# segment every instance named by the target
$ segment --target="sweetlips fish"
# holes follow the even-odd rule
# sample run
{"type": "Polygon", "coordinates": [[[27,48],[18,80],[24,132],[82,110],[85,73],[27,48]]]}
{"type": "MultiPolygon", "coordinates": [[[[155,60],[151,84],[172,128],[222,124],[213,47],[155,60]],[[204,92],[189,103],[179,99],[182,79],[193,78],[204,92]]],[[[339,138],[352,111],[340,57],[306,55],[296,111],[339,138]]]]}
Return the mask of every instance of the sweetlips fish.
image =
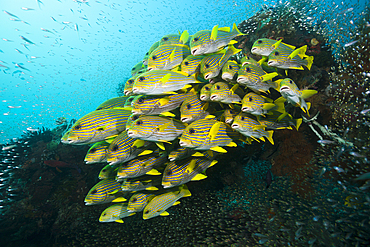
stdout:
{"type": "Polygon", "coordinates": [[[269,90],[271,88],[278,88],[278,84],[270,80],[279,74],[275,73],[277,72],[267,74],[267,73],[258,66],[257,66],[253,64],[246,64],[240,68],[238,72],[238,76],[237,81],[240,85],[246,86],[256,92],[265,92],[269,90]]]}
{"type": "Polygon", "coordinates": [[[140,70],[144,68],[145,68],[145,66],[142,61],[140,62],[138,62],[131,70],[131,76],[133,76],[140,70]]]}
{"type": "Polygon", "coordinates": [[[133,96],[129,96],[126,101],[124,105],[124,109],[129,110],[127,111],[131,111],[132,107],[131,109],[132,105],[131,107],[133,101],[139,96],[137,95],[131,95],[133,96]]]}
{"type": "Polygon", "coordinates": [[[144,175],[139,177],[133,178],[129,178],[124,180],[121,186],[121,190],[124,191],[133,191],[148,190],[152,191],[153,190],[159,190],[159,188],[162,188],[161,184],[162,176],[161,176],[144,175]]]}
{"type": "Polygon", "coordinates": [[[231,125],[234,119],[240,112],[240,108],[239,108],[235,106],[234,105],[234,109],[228,109],[224,110],[223,115],[222,113],[221,118],[220,120],[230,125],[231,125]]]}
{"type": "Polygon", "coordinates": [[[109,109],[120,107],[123,108],[128,97],[126,96],[120,96],[122,97],[118,97],[112,98],[104,102],[98,106],[96,110],[100,110],[109,109]]]}
{"type": "Polygon", "coordinates": [[[224,146],[235,147],[236,143],[232,141],[239,139],[239,134],[235,131],[228,125],[223,122],[211,119],[201,119],[197,120],[186,127],[183,133],[179,139],[179,143],[181,147],[185,147],[190,148],[197,150],[206,150],[210,149],[214,151],[219,152],[226,153],[227,151],[221,147],[224,146]]]}
{"type": "Polygon", "coordinates": [[[131,114],[126,123],[126,131],[128,130],[134,121],[138,119],[140,115],[131,114]]]}
{"type": "Polygon", "coordinates": [[[100,218],[99,217],[99,222],[112,222],[123,223],[122,217],[123,218],[134,215],[135,213],[128,210],[128,203],[118,203],[120,204],[115,204],[109,207],[102,212],[100,218]]]}
{"type": "Polygon", "coordinates": [[[227,49],[228,50],[221,50],[220,52],[213,54],[208,55],[203,58],[200,64],[200,73],[203,74],[204,79],[209,80],[218,76],[224,65],[229,59],[232,55],[238,54],[241,50],[242,49],[236,49],[233,45],[229,45],[227,49]]]}
{"type": "Polygon", "coordinates": [[[317,91],[315,90],[299,90],[299,89],[292,79],[288,78],[276,81],[280,84],[280,90],[279,90],[281,94],[288,102],[289,103],[295,106],[299,106],[305,113],[309,114],[308,110],[310,109],[310,103],[306,103],[305,100],[306,99],[317,93],[317,91]]]}
{"type": "Polygon", "coordinates": [[[282,69],[291,69],[304,70],[303,65],[307,67],[310,70],[313,63],[314,56],[307,56],[305,53],[307,49],[307,45],[305,45],[293,51],[290,49],[288,49],[280,47],[273,51],[269,56],[268,63],[267,61],[268,66],[274,67],[282,69]]]}
{"type": "Polygon", "coordinates": [[[149,55],[157,48],[158,48],[158,47],[160,43],[160,41],[155,41],[157,42],[153,43],[149,50],[146,54],[143,59],[143,64],[146,65],[148,64],[149,55]]]}
{"type": "MultiPolygon", "coordinates": [[[[241,102],[241,98],[238,94],[238,93],[242,95],[243,94],[242,90],[238,88],[240,86],[237,84],[233,85],[235,86],[230,87],[228,83],[222,82],[218,82],[214,84],[213,85],[210,91],[211,92],[210,99],[210,100],[227,104],[235,103],[239,103],[241,102]]],[[[234,107],[231,104],[230,107],[234,107]]]]}
{"type": "Polygon", "coordinates": [[[120,190],[121,184],[113,179],[104,179],[91,188],[84,200],[86,206],[87,205],[91,205],[107,203],[114,202],[122,202],[127,200],[123,197],[123,193],[120,193],[120,190]]]}
{"type": "Polygon", "coordinates": [[[231,33],[229,27],[225,27],[219,28],[218,25],[213,27],[212,31],[206,30],[199,31],[193,35],[190,41],[191,54],[195,56],[200,55],[212,53],[216,52],[220,50],[224,47],[228,45],[238,43],[234,40],[231,40],[237,36],[243,35],[238,29],[234,22],[233,27],[231,33]]]}
{"type": "Polygon", "coordinates": [[[202,101],[210,101],[211,91],[211,89],[213,85],[212,83],[208,83],[204,85],[203,86],[200,91],[200,94],[199,99],[202,101]]]}
{"type": "Polygon", "coordinates": [[[126,129],[120,133],[111,143],[107,150],[107,161],[110,165],[114,165],[114,164],[126,162],[140,155],[144,155],[153,152],[147,148],[151,145],[151,143],[134,139],[128,136],[126,129]]]}
{"type": "Polygon", "coordinates": [[[149,57],[149,54],[150,56],[149,52],[146,52],[142,61],[143,65],[147,66],[149,57]]]}
{"type": "Polygon", "coordinates": [[[270,129],[274,130],[281,129],[292,129],[291,125],[292,126],[293,126],[298,130],[302,122],[302,118],[294,119],[287,113],[286,112],[282,114],[281,112],[275,111],[271,111],[270,113],[265,116],[257,116],[257,121],[262,125],[266,126],[266,129],[270,129]]]}
{"type": "Polygon", "coordinates": [[[97,142],[91,146],[89,150],[88,150],[84,160],[86,164],[91,164],[105,162],[107,161],[107,150],[110,144],[111,143],[109,143],[105,141],[99,141],[101,142],[97,142]]]}
{"type": "Polygon", "coordinates": [[[167,160],[167,159],[166,155],[161,155],[158,151],[151,154],[143,156],[140,156],[130,161],[123,165],[121,165],[117,171],[117,177],[116,179],[120,181],[126,178],[132,178],[141,176],[145,174],[150,175],[160,175],[161,173],[157,170],[155,169],[157,168],[164,164],[167,160]]]}
{"type": "Polygon", "coordinates": [[[157,48],[149,55],[148,64],[148,71],[153,70],[170,70],[179,65],[180,65],[183,60],[189,55],[190,55],[190,51],[188,46],[179,44],[173,44],[169,45],[162,45],[157,48]]]}
{"type": "Polygon", "coordinates": [[[61,138],[61,142],[65,144],[83,145],[98,142],[112,136],[117,135],[125,129],[127,120],[131,113],[130,111],[117,108],[109,109],[94,111],[84,116],[75,123],[67,133],[61,138]]]}
{"type": "Polygon", "coordinates": [[[183,147],[180,147],[175,150],[171,151],[168,155],[168,160],[171,161],[179,160],[184,159],[193,155],[196,151],[192,149],[183,147]]]}
{"type": "Polygon", "coordinates": [[[174,91],[191,87],[192,86],[188,84],[197,83],[202,83],[193,76],[189,76],[185,73],[178,71],[179,72],[160,70],[152,70],[147,72],[142,74],[142,75],[135,79],[134,85],[132,90],[134,94],[156,95],[171,94],[176,94],[174,91]]]}
{"type": "Polygon", "coordinates": [[[282,43],[282,39],[278,40],[280,41],[265,38],[261,38],[261,39],[256,40],[252,46],[251,51],[252,54],[264,56],[268,56],[272,53],[271,52],[278,48],[284,48],[289,49],[293,51],[296,47],[288,44],[282,43]]]}
{"type": "Polygon", "coordinates": [[[222,79],[228,82],[233,81],[235,76],[238,72],[240,68],[239,64],[235,61],[233,60],[229,60],[223,65],[222,70],[222,76],[221,74],[222,79]]]}
{"type": "Polygon", "coordinates": [[[181,115],[180,116],[180,120],[185,123],[190,123],[196,121],[196,120],[206,118],[211,116],[209,110],[213,110],[209,108],[209,104],[210,103],[199,100],[199,99],[198,95],[192,95],[190,96],[184,100],[180,107],[180,111],[181,115]]]}
{"type": "Polygon", "coordinates": [[[167,142],[175,140],[179,135],[181,135],[186,126],[181,122],[173,118],[157,116],[149,116],[143,115],[133,122],[133,123],[128,130],[127,134],[129,137],[147,141],[158,142],[167,142]]]}
{"type": "Polygon", "coordinates": [[[131,96],[133,95],[132,88],[134,84],[135,79],[141,74],[135,74],[135,75],[128,79],[125,84],[124,88],[124,92],[125,96],[131,96]]]}
{"type": "Polygon", "coordinates": [[[251,57],[249,56],[243,56],[245,57],[241,58],[240,62],[241,66],[244,66],[246,64],[253,64],[257,66],[261,67],[261,64],[257,61],[251,57]]]}
{"type": "Polygon", "coordinates": [[[192,195],[191,194],[186,185],[183,185],[178,188],[178,191],[173,191],[169,192],[159,195],[155,196],[146,206],[143,211],[143,218],[144,220],[152,218],[161,215],[161,216],[165,216],[169,215],[169,213],[165,211],[170,207],[176,205],[180,203],[178,200],[183,197],[187,197],[192,195]]]}
{"type": "Polygon", "coordinates": [[[241,110],[244,112],[254,115],[260,115],[265,116],[263,115],[275,110],[282,113],[286,112],[285,111],[284,104],[285,100],[282,98],[277,99],[274,103],[273,100],[263,96],[257,94],[252,92],[250,92],[245,95],[242,100],[242,106],[241,110]]]}
{"type": "Polygon", "coordinates": [[[198,157],[191,157],[184,159],[180,160],[176,160],[168,163],[163,173],[162,184],[163,188],[169,188],[181,185],[186,183],[190,181],[196,181],[201,180],[206,178],[205,171],[208,168],[216,164],[218,162],[212,158],[215,158],[212,150],[208,150],[209,155],[206,158],[205,156],[197,158],[198,157]]]}
{"type": "Polygon", "coordinates": [[[174,44],[178,44],[187,45],[190,41],[189,37],[190,38],[189,34],[187,30],[185,30],[181,35],[179,34],[169,34],[162,37],[159,42],[159,46],[174,44]]]}
{"type": "Polygon", "coordinates": [[[162,97],[150,97],[142,96],[135,99],[132,103],[132,114],[137,115],[160,115],[170,116],[174,117],[175,115],[169,112],[179,107],[184,100],[195,93],[194,91],[189,91],[191,92],[177,94],[169,95],[162,97]]]}
{"type": "Polygon", "coordinates": [[[264,138],[265,136],[273,145],[274,143],[272,138],[273,132],[274,131],[266,131],[265,128],[266,126],[260,124],[258,121],[251,118],[245,113],[242,112],[234,118],[233,125],[232,123],[231,128],[237,131],[243,135],[249,137],[253,138],[253,139],[258,141],[258,139],[265,141],[264,138]]]}
{"type": "Polygon", "coordinates": [[[103,167],[99,173],[98,178],[101,179],[115,179],[117,175],[118,167],[119,169],[119,164],[111,165],[110,166],[109,164],[104,167],[103,167]]]}
{"type": "Polygon", "coordinates": [[[141,192],[137,192],[130,197],[128,204],[127,210],[128,210],[131,212],[139,212],[143,211],[146,205],[156,196],[155,192],[151,191],[139,191],[141,192]]]}
{"type": "Polygon", "coordinates": [[[181,67],[181,71],[189,75],[192,75],[200,72],[200,64],[202,60],[205,56],[199,55],[201,56],[197,56],[189,55],[183,60],[180,67],[181,67]]]}

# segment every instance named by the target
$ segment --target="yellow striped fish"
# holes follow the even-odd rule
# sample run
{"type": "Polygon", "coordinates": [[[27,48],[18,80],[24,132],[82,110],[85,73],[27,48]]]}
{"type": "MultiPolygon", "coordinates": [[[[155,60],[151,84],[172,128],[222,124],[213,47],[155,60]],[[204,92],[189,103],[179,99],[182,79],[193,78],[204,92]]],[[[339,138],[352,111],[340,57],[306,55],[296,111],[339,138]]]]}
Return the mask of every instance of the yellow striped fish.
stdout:
{"type": "Polygon", "coordinates": [[[98,142],[103,140],[111,136],[116,135],[123,131],[126,127],[126,123],[129,116],[130,116],[131,112],[126,110],[120,109],[106,109],[104,110],[94,111],[86,115],[77,121],[66,134],[62,137],[61,142],[65,144],[83,145],[98,142]]]}
{"type": "Polygon", "coordinates": [[[115,179],[117,175],[117,171],[119,167],[119,165],[118,164],[114,165],[109,165],[109,164],[102,168],[102,169],[99,173],[98,178],[101,179],[115,179]]]}
{"type": "Polygon", "coordinates": [[[137,78],[135,80],[133,88],[133,93],[136,94],[153,95],[174,94],[176,90],[185,89],[191,87],[191,83],[201,83],[193,76],[188,76],[187,73],[162,70],[152,70],[143,74],[137,78]]]}
{"type": "Polygon", "coordinates": [[[282,69],[291,69],[304,70],[303,65],[309,69],[310,70],[313,63],[314,56],[307,56],[305,53],[307,49],[307,45],[304,46],[299,48],[293,51],[290,50],[292,49],[288,49],[280,47],[273,51],[269,56],[268,63],[267,61],[268,66],[274,67],[282,69]]]}
{"type": "Polygon", "coordinates": [[[200,95],[199,99],[202,101],[210,101],[211,91],[211,89],[213,85],[212,83],[207,83],[209,84],[206,84],[201,88],[200,95]]]}
{"type": "Polygon", "coordinates": [[[150,190],[158,190],[163,187],[161,185],[162,176],[155,176],[145,175],[135,178],[129,178],[124,180],[121,186],[121,190],[124,191],[131,191],[150,190]]]}
{"type": "Polygon", "coordinates": [[[143,62],[138,62],[131,70],[131,74],[132,76],[136,74],[137,72],[143,68],[144,68],[144,66],[143,62]]]}
{"type": "Polygon", "coordinates": [[[160,46],[172,44],[179,44],[186,45],[190,42],[189,38],[189,34],[187,30],[185,30],[181,35],[179,34],[171,34],[163,36],[160,40],[159,43],[160,46]]]}
{"type": "Polygon", "coordinates": [[[133,96],[129,96],[126,101],[124,107],[126,109],[132,109],[129,107],[133,107],[131,106],[133,101],[138,97],[140,96],[136,95],[131,95],[133,96]]]}
{"type": "Polygon", "coordinates": [[[210,91],[211,95],[210,96],[210,100],[227,104],[236,103],[240,103],[241,101],[241,97],[237,94],[244,94],[241,89],[238,88],[238,84],[236,84],[232,87],[230,87],[227,83],[223,82],[218,82],[214,84],[213,85],[210,91]]]}
{"type": "Polygon", "coordinates": [[[111,143],[107,150],[107,161],[110,165],[114,165],[114,164],[126,162],[138,156],[151,153],[150,150],[143,150],[146,148],[152,143],[148,143],[150,142],[137,141],[127,135],[127,131],[122,131],[111,143]]]}
{"type": "Polygon", "coordinates": [[[118,170],[117,171],[117,180],[121,181],[122,180],[126,178],[133,178],[141,176],[146,174],[151,175],[160,175],[161,173],[157,170],[155,169],[157,168],[164,164],[167,160],[167,159],[166,155],[161,155],[158,151],[151,154],[143,156],[140,156],[120,166],[118,170]]]}
{"type": "Polygon", "coordinates": [[[229,82],[234,80],[234,77],[236,80],[236,75],[238,72],[240,68],[239,64],[236,61],[230,60],[223,65],[222,70],[222,76],[221,74],[222,79],[229,82]]]}
{"type": "Polygon", "coordinates": [[[182,61],[181,66],[181,71],[188,74],[188,75],[192,75],[200,71],[200,64],[202,60],[205,56],[197,56],[189,55],[182,61]]]}
{"type": "Polygon", "coordinates": [[[274,102],[270,99],[252,92],[245,95],[242,100],[242,111],[253,115],[263,115],[274,110],[284,113],[285,111],[283,98],[279,98],[274,102]]]}
{"type": "Polygon", "coordinates": [[[261,63],[260,65],[256,60],[249,56],[244,56],[240,61],[241,66],[244,66],[246,64],[253,64],[257,66],[261,67],[261,63]]]}
{"type": "MultiPolygon", "coordinates": [[[[175,109],[179,107],[184,100],[188,97],[194,94],[195,93],[191,92],[186,93],[169,95],[164,97],[139,97],[132,102],[132,113],[135,115],[160,115],[158,114],[166,115],[170,111],[175,109]]],[[[169,114],[169,116],[175,116],[170,114],[169,114]]]]}
{"type": "Polygon", "coordinates": [[[128,97],[126,96],[120,96],[122,97],[118,97],[112,98],[104,102],[98,106],[96,110],[110,109],[118,107],[122,107],[123,108],[128,97]]]}
{"type": "Polygon", "coordinates": [[[181,122],[173,118],[157,116],[149,116],[143,115],[133,122],[133,123],[128,130],[127,134],[129,137],[147,141],[162,142],[167,142],[175,140],[179,135],[181,135],[186,126],[181,122]]]}
{"type": "Polygon", "coordinates": [[[292,119],[292,117],[288,114],[283,114],[279,112],[275,111],[272,111],[272,112],[264,117],[260,116],[257,117],[257,121],[262,125],[266,125],[266,129],[278,130],[276,129],[292,129],[291,125],[292,126],[296,126],[294,127],[298,130],[302,122],[302,118],[296,119],[292,119]]]}
{"type": "Polygon", "coordinates": [[[138,74],[136,74],[127,80],[124,87],[124,95],[127,96],[132,96],[133,94],[132,90],[134,83],[135,79],[141,74],[136,73],[138,74]]]}
{"type": "Polygon", "coordinates": [[[221,152],[225,153],[227,151],[221,147],[226,146],[234,147],[237,145],[233,141],[239,139],[239,134],[232,129],[226,124],[222,122],[211,119],[202,119],[194,122],[187,126],[183,133],[179,139],[179,143],[181,147],[192,148],[196,150],[206,150],[210,149],[217,152],[221,152]]]}
{"type": "Polygon", "coordinates": [[[107,161],[107,148],[108,148],[110,144],[108,142],[104,141],[101,141],[96,143],[88,150],[84,160],[86,164],[91,164],[105,162],[107,161]]]}
{"type": "Polygon", "coordinates": [[[151,53],[157,48],[158,48],[158,47],[160,43],[160,41],[156,41],[158,42],[153,43],[149,50],[145,55],[143,59],[143,64],[146,65],[148,64],[148,60],[151,53]]]}
{"type": "Polygon", "coordinates": [[[179,65],[180,65],[183,60],[189,55],[190,55],[190,50],[188,46],[187,45],[177,44],[172,44],[168,45],[162,45],[157,48],[149,55],[148,64],[148,70],[170,70],[179,65]]]}
{"type": "Polygon", "coordinates": [[[264,137],[266,137],[273,145],[274,143],[272,138],[273,132],[274,131],[266,131],[265,129],[266,125],[261,125],[258,121],[251,118],[245,113],[241,113],[235,117],[232,125],[231,126],[232,128],[240,133],[245,136],[253,138],[255,140],[259,139],[263,141],[265,141],[264,137]]]}
{"type": "Polygon", "coordinates": [[[100,218],[99,217],[99,222],[103,223],[104,222],[112,222],[123,223],[122,217],[123,218],[134,215],[136,213],[129,211],[128,210],[128,203],[118,203],[120,204],[116,204],[109,207],[102,212],[100,218]]]}
{"type": "Polygon", "coordinates": [[[231,40],[239,35],[243,35],[238,29],[234,22],[231,32],[229,27],[223,27],[219,28],[218,25],[214,26],[212,30],[205,30],[199,31],[193,35],[190,41],[191,54],[195,56],[198,55],[213,53],[218,51],[229,44],[234,44],[238,42],[231,40]]]}
{"type": "Polygon", "coordinates": [[[91,188],[84,200],[86,206],[87,205],[91,205],[107,203],[112,202],[119,202],[126,201],[126,200],[123,196],[122,198],[123,193],[119,193],[120,191],[121,184],[113,179],[104,179],[91,188]]]}
{"type": "Polygon", "coordinates": [[[143,211],[145,207],[156,195],[154,192],[150,191],[141,191],[132,195],[129,200],[127,210],[131,212],[139,212],[143,211]]]}
{"type": "Polygon", "coordinates": [[[184,159],[188,157],[193,155],[196,151],[192,149],[183,147],[180,147],[175,150],[171,151],[168,156],[168,160],[171,161],[179,160],[184,159]]]}
{"type": "Polygon", "coordinates": [[[126,123],[126,131],[129,129],[133,122],[139,118],[139,115],[131,114],[126,123]]]}
{"type": "Polygon", "coordinates": [[[210,103],[199,100],[198,95],[191,95],[182,102],[180,109],[180,114],[181,112],[180,120],[185,123],[190,123],[195,121],[196,120],[205,118],[210,115],[210,114],[209,110],[213,110],[211,109],[207,109],[209,108],[209,104],[210,103]]]}
{"type": "Polygon", "coordinates": [[[236,49],[233,45],[229,45],[227,50],[223,50],[220,52],[215,54],[209,55],[202,59],[201,63],[200,64],[200,73],[202,73],[204,77],[204,79],[209,80],[218,76],[224,65],[229,59],[232,55],[236,54],[242,50],[240,49],[236,49]]]}
{"type": "MultiPolygon", "coordinates": [[[[165,169],[163,173],[162,184],[163,188],[169,188],[181,185],[186,183],[190,181],[196,181],[204,179],[208,176],[205,175],[205,170],[210,167],[217,163],[217,161],[212,159],[214,158],[212,156],[209,160],[208,157],[202,157],[198,158],[190,157],[185,159],[169,162],[165,169]]],[[[212,153],[212,150],[206,151],[212,153]]]]}
{"type": "Polygon", "coordinates": [[[184,185],[179,187],[178,191],[170,192],[165,193],[154,197],[147,205],[144,209],[143,212],[143,218],[144,220],[152,218],[158,216],[158,215],[165,216],[169,215],[169,213],[165,211],[170,207],[176,205],[180,203],[178,200],[183,197],[187,197],[192,195],[191,194],[186,185],[184,185]]]}
{"type": "Polygon", "coordinates": [[[246,86],[251,89],[255,92],[265,92],[269,90],[271,88],[273,88],[278,89],[278,85],[274,82],[270,80],[279,74],[275,73],[277,72],[267,74],[264,70],[260,68],[260,67],[253,64],[246,64],[240,68],[238,72],[238,76],[237,81],[240,85],[246,86]]]}
{"type": "Polygon", "coordinates": [[[252,46],[251,51],[252,54],[264,56],[269,56],[273,50],[274,51],[277,48],[284,47],[282,48],[291,49],[292,51],[296,48],[295,47],[281,42],[283,40],[278,40],[280,41],[265,38],[261,38],[261,39],[256,40],[252,46]]]}
{"type": "Polygon", "coordinates": [[[236,106],[234,106],[234,109],[226,109],[223,113],[221,117],[221,121],[222,121],[230,125],[231,125],[234,119],[240,112],[240,108],[239,108],[236,106]]]}

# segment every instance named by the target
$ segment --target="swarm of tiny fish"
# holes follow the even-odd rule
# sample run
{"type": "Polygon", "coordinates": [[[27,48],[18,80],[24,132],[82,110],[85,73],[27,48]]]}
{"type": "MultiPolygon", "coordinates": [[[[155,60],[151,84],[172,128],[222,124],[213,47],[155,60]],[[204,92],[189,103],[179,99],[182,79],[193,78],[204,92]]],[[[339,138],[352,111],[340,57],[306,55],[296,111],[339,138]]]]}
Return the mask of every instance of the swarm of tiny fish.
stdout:
{"type": "Polygon", "coordinates": [[[284,108],[287,103],[302,109],[302,113],[309,114],[310,104],[304,100],[318,92],[314,90],[300,90],[288,74],[289,69],[307,70],[311,69],[314,57],[305,55],[306,46],[297,48],[280,40],[264,39],[256,40],[251,50],[254,55],[261,56],[261,60],[257,61],[241,55],[242,59],[237,59],[235,54],[241,54],[241,50],[234,47],[237,42],[234,38],[243,35],[234,24],[232,28],[215,26],[210,30],[202,30],[190,35],[186,29],[183,33],[165,35],[151,46],[144,58],[131,69],[131,78],[125,83],[124,96],[111,99],[98,106],[96,110],[79,119],[62,137],[62,143],[77,145],[91,145],[85,159],[88,164],[107,163],[99,174],[100,181],[89,192],[85,199],[86,205],[91,205],[118,202],[102,212],[99,222],[123,222],[122,218],[141,212],[144,219],[169,215],[167,209],[180,203],[180,198],[192,196],[185,183],[207,178],[206,170],[216,164],[218,155],[225,155],[228,149],[244,143],[249,145],[254,141],[268,141],[274,145],[273,134],[275,130],[298,128],[302,120],[293,118],[284,108]],[[271,91],[274,90],[281,97],[273,97],[271,91]]]}

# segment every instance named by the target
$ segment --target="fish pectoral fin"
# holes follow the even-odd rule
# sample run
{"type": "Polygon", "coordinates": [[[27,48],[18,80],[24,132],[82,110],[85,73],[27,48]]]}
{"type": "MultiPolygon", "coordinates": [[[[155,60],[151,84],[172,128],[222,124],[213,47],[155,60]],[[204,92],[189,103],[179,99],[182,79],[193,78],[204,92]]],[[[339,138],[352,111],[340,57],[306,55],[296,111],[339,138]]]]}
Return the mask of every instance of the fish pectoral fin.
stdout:
{"type": "Polygon", "coordinates": [[[143,146],[144,146],[145,142],[146,141],[142,140],[136,139],[133,144],[133,146],[137,147],[135,148],[139,148],[143,146]]]}
{"type": "Polygon", "coordinates": [[[161,175],[161,174],[158,170],[154,169],[153,169],[149,171],[145,174],[150,175],[161,175]]]}
{"type": "Polygon", "coordinates": [[[119,197],[115,199],[111,202],[123,202],[127,201],[127,199],[123,197],[119,197]]]}
{"type": "Polygon", "coordinates": [[[168,96],[164,96],[166,97],[161,98],[158,102],[160,106],[164,106],[164,105],[168,104],[168,103],[170,100],[168,96]]]}
{"type": "Polygon", "coordinates": [[[223,153],[227,153],[227,152],[224,148],[218,146],[210,148],[210,150],[217,152],[223,153]]]}
{"type": "Polygon", "coordinates": [[[170,77],[171,77],[171,73],[169,73],[167,74],[160,79],[160,81],[163,85],[164,84],[169,81],[170,77]]]}
{"type": "Polygon", "coordinates": [[[166,211],[165,211],[161,213],[160,216],[168,216],[170,214],[166,211]]]}
{"type": "Polygon", "coordinates": [[[187,168],[185,172],[188,174],[189,174],[194,171],[194,170],[196,166],[196,159],[192,159],[190,162],[190,163],[187,168]]]}
{"type": "Polygon", "coordinates": [[[205,155],[199,152],[195,152],[197,153],[192,154],[192,156],[196,157],[200,157],[205,155]]]}
{"type": "Polygon", "coordinates": [[[237,144],[234,142],[231,142],[225,146],[229,147],[237,147],[237,144]]]}
{"type": "Polygon", "coordinates": [[[158,190],[158,188],[153,186],[149,187],[147,187],[146,190],[158,190]]]}
{"type": "Polygon", "coordinates": [[[216,138],[219,128],[220,127],[222,122],[216,122],[211,128],[208,135],[209,139],[212,141],[216,138]]]}
{"type": "Polygon", "coordinates": [[[175,56],[176,50],[176,46],[172,51],[169,57],[169,61],[172,62],[173,62],[175,56]]]}
{"type": "Polygon", "coordinates": [[[111,192],[108,192],[108,194],[112,195],[120,191],[120,189],[118,189],[111,192]]]}
{"type": "Polygon", "coordinates": [[[144,151],[137,155],[140,156],[149,154],[153,152],[152,150],[144,150],[144,151]]]}
{"type": "Polygon", "coordinates": [[[115,222],[119,223],[123,223],[125,222],[121,219],[116,220],[115,222]]]}
{"type": "Polygon", "coordinates": [[[163,132],[171,123],[171,121],[168,122],[157,127],[157,130],[163,132]]]}
{"type": "Polygon", "coordinates": [[[207,176],[201,173],[197,174],[196,176],[191,179],[191,181],[197,181],[207,178],[207,176]]]}

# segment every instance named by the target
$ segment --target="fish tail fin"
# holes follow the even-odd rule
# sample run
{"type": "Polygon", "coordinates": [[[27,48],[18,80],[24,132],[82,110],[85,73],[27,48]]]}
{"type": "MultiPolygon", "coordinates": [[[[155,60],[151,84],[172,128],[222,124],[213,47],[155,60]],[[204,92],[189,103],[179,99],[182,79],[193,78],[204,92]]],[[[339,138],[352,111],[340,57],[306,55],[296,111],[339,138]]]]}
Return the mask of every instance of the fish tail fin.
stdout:
{"type": "Polygon", "coordinates": [[[266,131],[268,132],[268,136],[266,137],[270,142],[270,143],[274,145],[274,142],[272,137],[273,135],[273,131],[272,130],[270,131],[266,131]]]}
{"type": "Polygon", "coordinates": [[[307,56],[306,62],[307,60],[307,64],[306,67],[310,70],[313,63],[314,57],[313,56],[309,56],[308,58],[307,56]]]}
{"type": "Polygon", "coordinates": [[[233,27],[231,33],[234,33],[238,35],[236,36],[244,35],[246,34],[241,33],[238,29],[236,24],[234,23],[233,22],[233,27]]]}
{"type": "Polygon", "coordinates": [[[296,123],[295,127],[298,132],[298,130],[302,122],[302,118],[298,118],[300,119],[296,119],[296,123]]]}

